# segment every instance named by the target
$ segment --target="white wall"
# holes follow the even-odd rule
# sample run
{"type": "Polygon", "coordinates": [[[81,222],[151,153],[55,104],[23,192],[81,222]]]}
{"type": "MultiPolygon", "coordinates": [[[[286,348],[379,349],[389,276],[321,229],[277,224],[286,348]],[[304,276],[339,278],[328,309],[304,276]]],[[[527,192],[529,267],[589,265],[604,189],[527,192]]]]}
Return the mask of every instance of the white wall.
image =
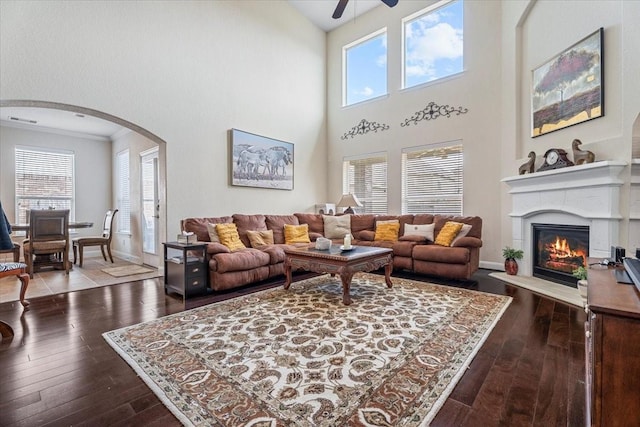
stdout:
{"type": "MultiPolygon", "coordinates": [[[[537,168],[541,165],[543,152],[552,147],[565,149],[572,160],[571,141],[576,138],[582,141],[582,149],[593,151],[597,160],[622,160],[630,163],[631,157],[634,122],[640,111],[640,55],[640,34],[637,23],[640,19],[640,2],[620,1],[502,1],[502,50],[503,54],[502,177],[517,175],[518,166],[526,161],[525,157],[530,150],[538,154],[537,168]],[[602,117],[534,138],[531,137],[531,106],[530,101],[531,71],[600,27],[604,27],[604,73],[605,113],[602,117]]],[[[620,221],[618,244],[625,247],[637,239],[631,239],[629,224],[630,186],[630,166],[622,175],[624,182],[621,191],[621,210],[624,216],[620,221]]],[[[502,218],[508,218],[512,201],[507,193],[507,187],[502,188],[502,218]]],[[[505,221],[502,228],[504,244],[511,242],[510,221],[505,221]]]]}
{"type": "Polygon", "coordinates": [[[501,72],[500,32],[499,22],[501,11],[500,3],[467,1],[464,7],[464,72],[456,77],[411,89],[401,90],[401,19],[433,3],[432,1],[400,2],[392,9],[383,6],[331,32],[328,37],[328,94],[329,202],[337,202],[342,191],[342,157],[381,151],[387,151],[388,169],[388,204],[390,213],[401,213],[401,148],[461,139],[464,146],[464,189],[463,210],[465,215],[476,215],[483,218],[484,245],[481,251],[481,260],[496,260],[501,258],[501,218],[499,214],[501,192],[499,163],[500,159],[500,94],[502,89],[501,72]],[[388,97],[348,107],[341,107],[341,54],[343,46],[385,26],[387,27],[388,69],[388,97]],[[443,105],[468,108],[468,114],[420,122],[416,125],[401,127],[400,123],[425,107],[431,101],[443,105]],[[344,141],[339,138],[363,119],[389,124],[390,130],[357,136],[344,141]]]}
{"type": "Polygon", "coordinates": [[[0,195],[3,207],[10,221],[15,222],[15,147],[19,146],[39,148],[68,150],[75,154],[75,220],[94,222],[94,227],[90,229],[81,229],[77,230],[78,235],[89,235],[101,232],[102,222],[105,211],[109,208],[111,200],[111,141],[104,141],[92,139],[85,137],[35,131],[0,125],[0,195]]]}
{"type": "Polygon", "coordinates": [[[81,2],[42,1],[0,2],[0,91],[2,99],[50,101],[90,108],[120,117],[144,128],[167,143],[167,236],[178,233],[180,219],[190,216],[214,216],[236,213],[286,213],[309,210],[326,198],[325,93],[325,33],[315,27],[286,2],[247,1],[81,2]],[[227,129],[236,128],[295,143],[295,179],[293,191],[231,187],[228,183],[227,129]]]}

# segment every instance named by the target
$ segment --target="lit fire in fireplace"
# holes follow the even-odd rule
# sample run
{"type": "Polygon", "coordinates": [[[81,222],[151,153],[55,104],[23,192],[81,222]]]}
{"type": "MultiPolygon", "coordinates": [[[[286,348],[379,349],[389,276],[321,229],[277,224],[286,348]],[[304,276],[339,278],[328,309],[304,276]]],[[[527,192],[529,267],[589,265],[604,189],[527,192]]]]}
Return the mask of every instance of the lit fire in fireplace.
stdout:
{"type": "Polygon", "coordinates": [[[576,268],[582,266],[586,266],[587,258],[586,251],[582,248],[571,249],[568,240],[556,235],[555,239],[543,245],[543,254],[542,259],[544,267],[566,272],[570,273],[576,268]]]}

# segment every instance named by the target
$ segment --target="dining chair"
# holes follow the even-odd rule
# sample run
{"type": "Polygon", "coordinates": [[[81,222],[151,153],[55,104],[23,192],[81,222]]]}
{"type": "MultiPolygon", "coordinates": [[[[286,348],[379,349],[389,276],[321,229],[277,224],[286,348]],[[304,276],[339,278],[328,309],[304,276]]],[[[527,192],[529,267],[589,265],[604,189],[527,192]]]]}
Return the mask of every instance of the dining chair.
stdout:
{"type": "MultiPolygon", "coordinates": [[[[23,263],[15,262],[16,263],[2,262],[0,264],[0,278],[16,275],[21,282],[20,297],[20,302],[27,311],[29,303],[25,298],[25,294],[29,283],[30,278],[26,271],[27,265],[23,263]]],[[[12,339],[14,335],[14,331],[10,324],[4,321],[0,320],[0,341],[7,339],[12,339]]]]}
{"type": "Polygon", "coordinates": [[[29,214],[29,238],[23,242],[23,253],[29,276],[33,279],[33,274],[36,268],[47,266],[61,267],[65,270],[65,274],[69,274],[69,210],[31,210],[29,214]]]}
{"type": "Polygon", "coordinates": [[[111,263],[114,263],[113,257],[111,251],[112,232],[113,222],[118,209],[107,211],[104,218],[102,236],[96,236],[80,237],[72,239],[73,253],[73,263],[76,265],[78,249],[80,254],[80,261],[79,266],[82,267],[83,263],[83,251],[85,246],[100,246],[100,247],[104,260],[107,261],[105,250],[106,249],[110,259],[111,263]]]}

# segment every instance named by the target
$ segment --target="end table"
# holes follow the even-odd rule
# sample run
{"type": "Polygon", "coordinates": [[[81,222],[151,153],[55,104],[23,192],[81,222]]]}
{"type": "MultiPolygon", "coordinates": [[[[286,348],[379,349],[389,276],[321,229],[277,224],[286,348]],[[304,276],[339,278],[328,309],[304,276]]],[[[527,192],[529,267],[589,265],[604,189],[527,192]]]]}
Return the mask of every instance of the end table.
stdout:
{"type": "Polygon", "coordinates": [[[172,292],[182,295],[184,299],[194,296],[207,294],[207,286],[206,243],[200,242],[186,244],[175,242],[164,242],[164,262],[165,274],[164,278],[165,290],[165,294],[172,292]]]}

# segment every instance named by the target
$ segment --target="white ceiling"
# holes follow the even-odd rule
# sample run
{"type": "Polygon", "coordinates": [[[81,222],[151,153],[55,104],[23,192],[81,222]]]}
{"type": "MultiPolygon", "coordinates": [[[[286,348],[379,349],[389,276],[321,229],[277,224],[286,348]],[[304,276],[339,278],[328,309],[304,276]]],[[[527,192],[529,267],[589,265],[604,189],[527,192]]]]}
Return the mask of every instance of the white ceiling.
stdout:
{"type": "Polygon", "coordinates": [[[318,27],[327,32],[353,20],[358,16],[370,10],[384,4],[379,0],[349,0],[342,16],[340,19],[333,19],[332,16],[339,0],[289,0],[287,1],[318,27]]]}
{"type": "MultiPolygon", "coordinates": [[[[46,108],[24,107],[0,107],[0,124],[15,127],[37,129],[43,131],[58,131],[75,133],[103,139],[109,139],[123,129],[120,125],[95,117],[68,111],[46,108]]],[[[332,30],[355,19],[359,16],[376,7],[383,5],[382,0],[349,0],[341,19],[333,19],[332,15],[339,0],[288,0],[290,4],[299,11],[318,27],[327,32],[332,30]]]]}

